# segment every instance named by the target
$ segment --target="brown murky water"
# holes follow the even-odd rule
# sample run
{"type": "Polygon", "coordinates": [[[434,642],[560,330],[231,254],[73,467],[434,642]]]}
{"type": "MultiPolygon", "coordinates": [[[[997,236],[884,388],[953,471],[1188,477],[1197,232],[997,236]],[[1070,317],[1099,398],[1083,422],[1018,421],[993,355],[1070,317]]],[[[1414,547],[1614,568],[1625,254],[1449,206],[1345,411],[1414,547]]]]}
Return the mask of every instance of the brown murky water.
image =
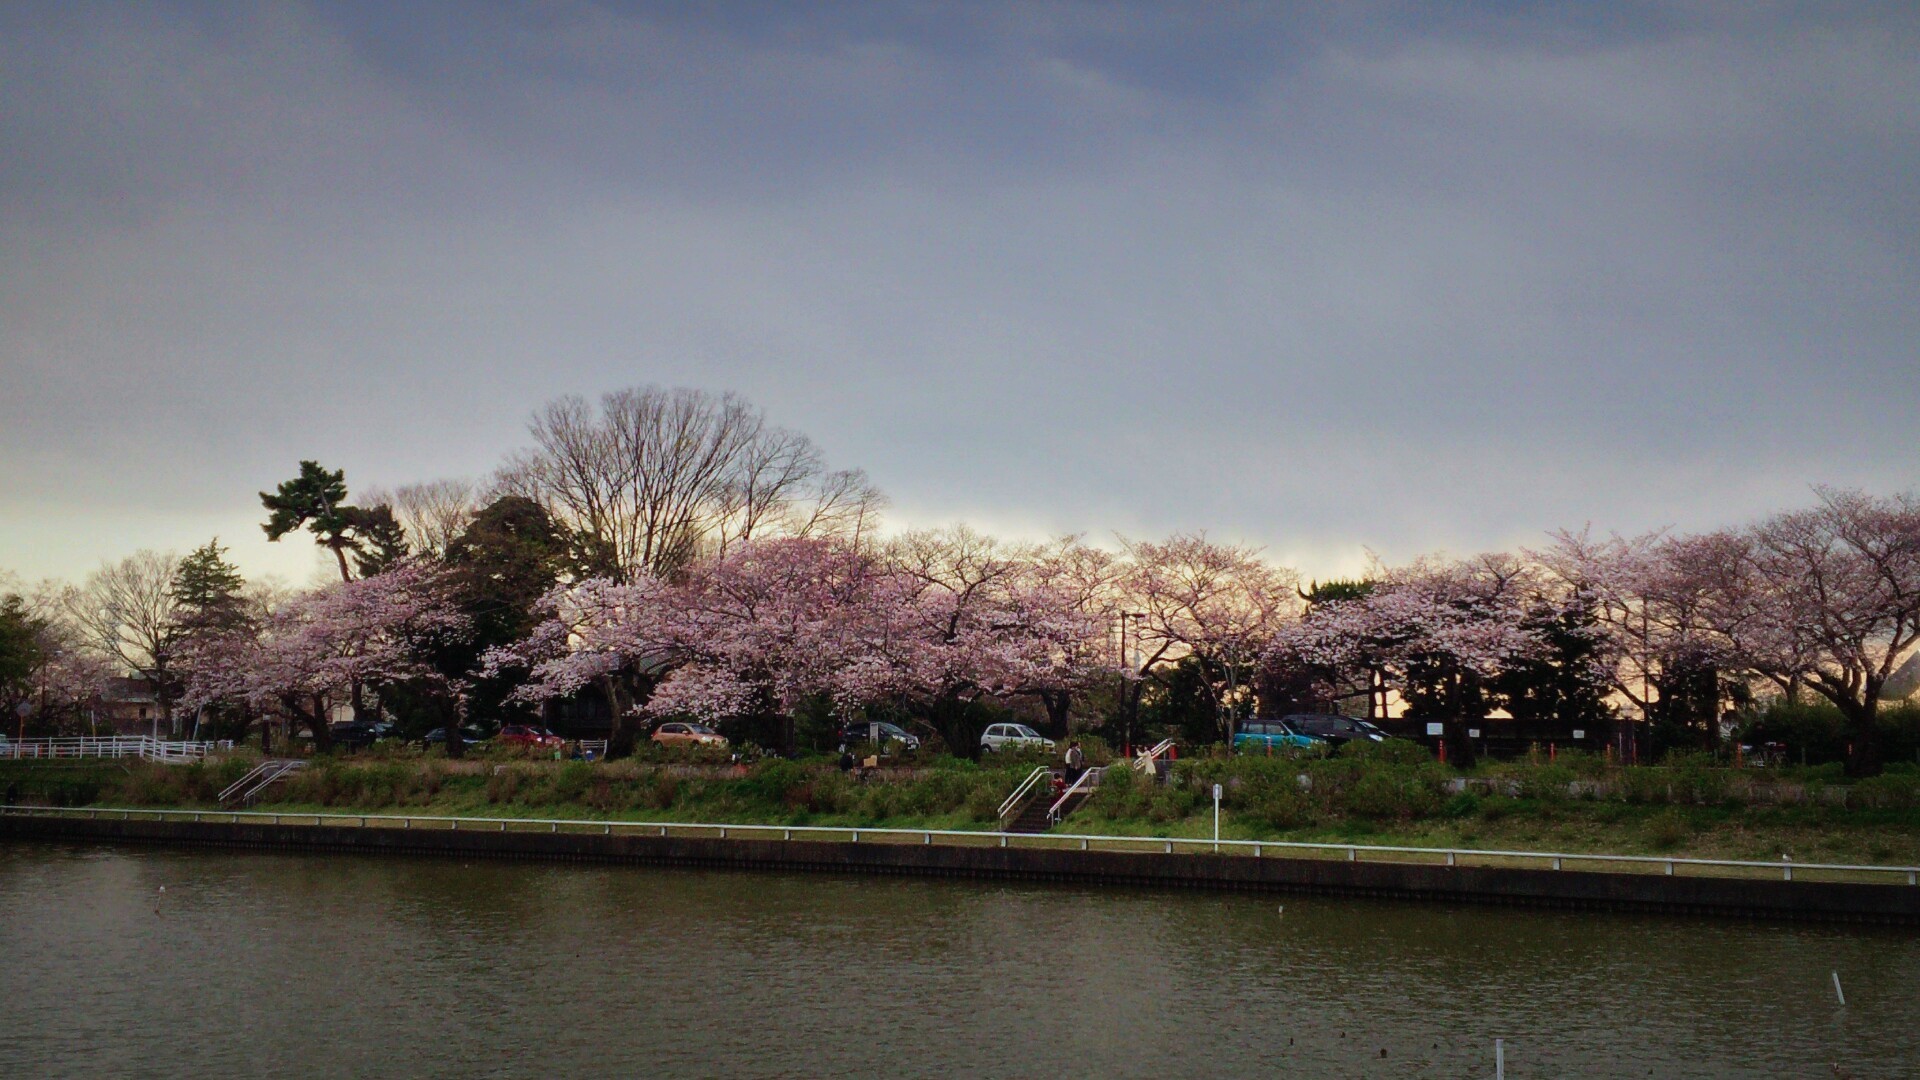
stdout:
{"type": "Polygon", "coordinates": [[[1920,1076],[1920,936],[1910,931],[1372,903],[1327,899],[670,870],[162,850],[0,843],[0,1077],[81,1076],[942,1076],[1493,1076],[1493,1038],[1507,1038],[1507,1076],[1751,1076],[1920,1076]],[[1849,1004],[1837,1005],[1829,973],[1838,970],[1849,1004]]]}

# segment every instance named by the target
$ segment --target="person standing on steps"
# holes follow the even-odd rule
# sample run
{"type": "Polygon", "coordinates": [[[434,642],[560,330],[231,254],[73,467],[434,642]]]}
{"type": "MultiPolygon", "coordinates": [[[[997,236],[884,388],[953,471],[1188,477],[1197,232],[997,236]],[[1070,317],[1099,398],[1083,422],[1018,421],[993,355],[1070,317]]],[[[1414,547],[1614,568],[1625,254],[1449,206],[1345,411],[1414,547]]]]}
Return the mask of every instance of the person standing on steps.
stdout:
{"type": "Polygon", "coordinates": [[[1084,756],[1078,741],[1072,740],[1065,753],[1065,779],[1068,787],[1077,781],[1083,770],[1084,756]]]}

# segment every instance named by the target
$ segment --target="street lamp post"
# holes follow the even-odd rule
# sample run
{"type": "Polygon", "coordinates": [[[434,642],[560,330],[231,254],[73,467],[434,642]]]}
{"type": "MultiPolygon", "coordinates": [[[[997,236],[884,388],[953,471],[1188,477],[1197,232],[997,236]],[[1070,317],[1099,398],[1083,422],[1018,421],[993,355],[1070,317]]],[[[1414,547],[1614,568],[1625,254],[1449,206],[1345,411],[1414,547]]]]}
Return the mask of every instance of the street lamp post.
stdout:
{"type": "Polygon", "coordinates": [[[1126,713],[1127,719],[1125,736],[1126,752],[1131,754],[1131,741],[1137,716],[1139,689],[1131,684],[1138,671],[1140,636],[1137,620],[1143,619],[1147,613],[1122,611],[1121,616],[1121,639],[1122,663],[1126,666],[1129,676],[1128,683],[1122,685],[1127,697],[1126,713]],[[1130,621],[1134,623],[1134,653],[1127,653],[1127,627],[1130,621]]]}

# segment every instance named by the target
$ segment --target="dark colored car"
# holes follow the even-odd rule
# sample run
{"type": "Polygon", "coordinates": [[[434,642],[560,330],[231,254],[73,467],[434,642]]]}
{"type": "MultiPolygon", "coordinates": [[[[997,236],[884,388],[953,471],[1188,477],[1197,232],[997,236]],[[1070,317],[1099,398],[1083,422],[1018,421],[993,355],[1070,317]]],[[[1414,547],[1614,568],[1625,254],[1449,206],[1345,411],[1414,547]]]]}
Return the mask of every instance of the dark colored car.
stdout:
{"type": "Polygon", "coordinates": [[[840,740],[849,747],[871,742],[883,748],[892,743],[899,743],[908,751],[917,751],[920,747],[920,739],[895,724],[882,721],[849,723],[840,730],[840,740]]]}
{"type": "MultiPolygon", "coordinates": [[[[444,746],[447,740],[447,729],[442,727],[430,730],[422,739],[423,745],[427,747],[444,746]]],[[[464,744],[469,746],[486,742],[486,737],[482,732],[469,727],[460,729],[462,740],[464,744]]]]}
{"type": "Polygon", "coordinates": [[[394,725],[384,721],[353,721],[329,726],[329,735],[333,746],[337,749],[353,750],[365,748],[382,739],[394,737],[395,732],[394,725]]]}
{"type": "Polygon", "coordinates": [[[1345,716],[1325,714],[1294,714],[1281,718],[1284,724],[1300,734],[1323,740],[1336,745],[1354,741],[1383,742],[1388,736],[1384,731],[1369,722],[1345,716]]]}

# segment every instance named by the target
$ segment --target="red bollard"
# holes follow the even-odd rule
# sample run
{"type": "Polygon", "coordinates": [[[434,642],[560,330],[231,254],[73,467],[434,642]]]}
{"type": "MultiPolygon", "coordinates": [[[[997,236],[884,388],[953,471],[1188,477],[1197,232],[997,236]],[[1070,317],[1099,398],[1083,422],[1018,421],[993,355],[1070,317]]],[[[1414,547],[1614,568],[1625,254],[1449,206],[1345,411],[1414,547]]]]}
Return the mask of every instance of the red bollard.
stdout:
{"type": "Polygon", "coordinates": [[[1440,763],[1444,764],[1447,760],[1446,744],[1443,740],[1438,743],[1438,759],[1440,763]]]}

